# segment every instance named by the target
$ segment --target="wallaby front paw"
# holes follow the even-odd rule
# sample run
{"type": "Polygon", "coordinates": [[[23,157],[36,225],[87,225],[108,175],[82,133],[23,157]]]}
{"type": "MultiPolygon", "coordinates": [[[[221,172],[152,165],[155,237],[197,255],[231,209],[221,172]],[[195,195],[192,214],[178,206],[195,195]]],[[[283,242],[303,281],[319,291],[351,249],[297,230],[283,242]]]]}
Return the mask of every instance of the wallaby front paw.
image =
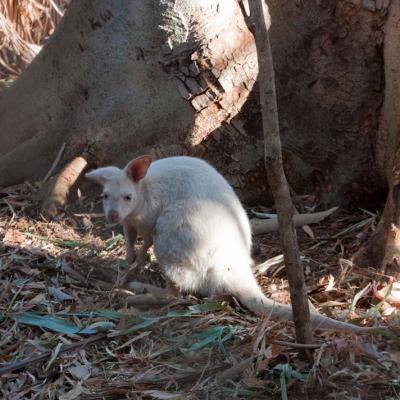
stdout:
{"type": "Polygon", "coordinates": [[[133,252],[127,252],[126,259],[126,260],[129,264],[133,264],[136,261],[137,257],[136,252],[132,251],[133,252]]]}

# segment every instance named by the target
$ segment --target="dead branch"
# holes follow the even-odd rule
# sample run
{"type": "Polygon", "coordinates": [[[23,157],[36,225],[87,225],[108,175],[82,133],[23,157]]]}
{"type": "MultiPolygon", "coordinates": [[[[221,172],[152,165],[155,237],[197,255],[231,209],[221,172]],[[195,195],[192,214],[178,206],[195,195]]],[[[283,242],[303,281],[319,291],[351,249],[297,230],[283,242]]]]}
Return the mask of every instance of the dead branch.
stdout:
{"type": "MultiPolygon", "coordinates": [[[[293,220],[295,228],[296,227],[317,223],[328,217],[338,209],[338,207],[334,207],[328,210],[320,212],[307,214],[298,214],[294,215],[293,220]]],[[[277,218],[264,219],[255,218],[251,220],[252,231],[254,235],[262,234],[270,232],[278,231],[279,227],[277,218]]]]}
{"type": "Polygon", "coordinates": [[[293,219],[295,210],[291,200],[289,188],[283,168],[275,85],[275,79],[267,24],[264,14],[264,10],[268,15],[266,4],[263,10],[264,0],[255,0],[249,2],[251,22],[253,22],[259,68],[259,75],[260,97],[264,135],[265,164],[269,183],[277,210],[281,241],[290,288],[291,299],[293,308],[292,316],[295,324],[297,341],[301,343],[312,343],[310,315],[302,265],[300,261],[297,239],[293,219]]]}

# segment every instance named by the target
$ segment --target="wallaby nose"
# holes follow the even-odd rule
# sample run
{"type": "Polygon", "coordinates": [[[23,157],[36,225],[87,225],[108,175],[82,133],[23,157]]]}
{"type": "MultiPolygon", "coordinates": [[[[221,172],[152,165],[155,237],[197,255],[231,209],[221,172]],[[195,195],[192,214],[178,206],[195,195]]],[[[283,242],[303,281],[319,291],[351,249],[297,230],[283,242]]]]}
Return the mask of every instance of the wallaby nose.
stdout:
{"type": "Polygon", "coordinates": [[[112,210],[110,211],[109,212],[107,218],[110,223],[117,223],[119,220],[119,215],[117,211],[113,210],[112,210]]]}

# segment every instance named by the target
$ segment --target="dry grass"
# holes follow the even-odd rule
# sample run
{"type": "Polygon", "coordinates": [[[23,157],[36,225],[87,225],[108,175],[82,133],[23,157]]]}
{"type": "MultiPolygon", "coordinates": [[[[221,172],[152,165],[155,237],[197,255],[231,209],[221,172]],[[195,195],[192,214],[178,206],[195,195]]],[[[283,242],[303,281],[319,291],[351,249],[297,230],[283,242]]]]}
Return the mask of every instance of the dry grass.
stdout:
{"type": "MultiPolygon", "coordinates": [[[[356,337],[348,333],[323,331],[316,334],[313,363],[304,359],[294,342],[294,332],[291,323],[256,319],[228,297],[223,304],[185,298],[165,304],[139,306],[136,301],[140,296],[112,287],[118,275],[125,268],[123,242],[117,232],[113,235],[104,225],[96,199],[82,199],[71,205],[68,211],[56,221],[50,222],[37,215],[36,187],[25,184],[0,191],[0,373],[0,397],[7,399],[232,399],[284,398],[381,399],[398,399],[400,368],[399,344],[396,340],[381,336],[356,337]],[[13,367],[19,361],[26,362],[18,368],[13,367]]],[[[378,277],[372,272],[356,270],[340,259],[348,257],[359,245],[360,232],[369,231],[372,221],[360,223],[370,217],[360,212],[349,214],[342,212],[312,229],[319,240],[313,240],[303,232],[299,233],[306,270],[309,293],[315,306],[336,317],[346,318],[357,293],[378,277]]],[[[284,269],[278,263],[258,277],[266,293],[282,301],[288,298],[284,269]]],[[[367,291],[354,306],[351,317],[365,319],[371,324],[377,315],[382,324],[382,307],[373,307],[373,291],[367,291]]],[[[277,235],[269,234],[260,239],[259,263],[280,253],[277,235]]],[[[154,259],[138,274],[138,279],[157,286],[164,284],[154,259]]],[[[392,326],[396,324],[394,311],[390,318],[392,326]]]]}
{"type": "Polygon", "coordinates": [[[40,50],[43,44],[54,31],[65,9],[70,0],[1,0],[0,5],[0,79],[12,79],[19,75],[24,68],[28,65],[40,50]]]}

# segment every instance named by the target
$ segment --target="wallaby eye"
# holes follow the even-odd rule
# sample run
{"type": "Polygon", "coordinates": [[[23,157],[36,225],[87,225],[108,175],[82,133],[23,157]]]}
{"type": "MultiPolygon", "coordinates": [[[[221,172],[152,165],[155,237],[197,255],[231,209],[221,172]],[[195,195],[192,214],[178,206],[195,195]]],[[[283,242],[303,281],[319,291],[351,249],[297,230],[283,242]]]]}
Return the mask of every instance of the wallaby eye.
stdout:
{"type": "Polygon", "coordinates": [[[103,200],[107,200],[109,196],[110,195],[106,193],[102,193],[102,198],[103,200]]]}
{"type": "Polygon", "coordinates": [[[124,198],[125,201],[131,201],[132,200],[132,196],[130,195],[125,195],[124,198]]]}

